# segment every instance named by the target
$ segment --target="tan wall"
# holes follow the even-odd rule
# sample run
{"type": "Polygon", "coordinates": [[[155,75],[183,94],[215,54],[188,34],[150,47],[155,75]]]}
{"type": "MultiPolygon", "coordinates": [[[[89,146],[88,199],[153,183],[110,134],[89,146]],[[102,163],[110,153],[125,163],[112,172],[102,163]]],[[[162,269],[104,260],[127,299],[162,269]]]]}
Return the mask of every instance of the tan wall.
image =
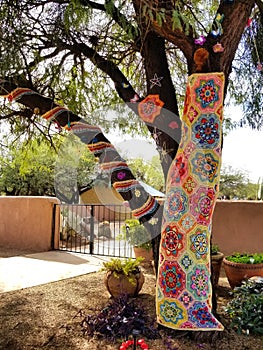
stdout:
{"type": "MultiPolygon", "coordinates": [[[[52,249],[52,220],[54,204],[60,203],[56,198],[48,197],[0,197],[0,247],[23,249],[38,251],[46,251],[52,249]]],[[[234,252],[263,252],[263,202],[245,201],[218,201],[216,205],[213,220],[213,242],[217,243],[224,254],[230,254],[234,252]]],[[[56,217],[57,226],[54,231],[55,235],[54,248],[58,250],[59,238],[59,210],[57,210],[56,217]]],[[[96,213],[98,217],[101,216],[96,213]]]]}
{"type": "Polygon", "coordinates": [[[221,251],[227,255],[236,252],[251,252],[249,253],[263,252],[263,202],[249,201],[217,201],[213,218],[213,227],[212,231],[213,241],[219,245],[221,251]]]}
{"type": "MultiPolygon", "coordinates": [[[[0,247],[37,251],[46,251],[52,249],[52,221],[54,204],[60,203],[58,199],[51,197],[24,197],[0,197],[0,247]]],[[[59,227],[56,227],[54,231],[55,235],[55,244],[54,248],[57,249],[59,240],[59,227]]],[[[58,220],[59,218],[59,212],[56,213],[58,220]]]]}

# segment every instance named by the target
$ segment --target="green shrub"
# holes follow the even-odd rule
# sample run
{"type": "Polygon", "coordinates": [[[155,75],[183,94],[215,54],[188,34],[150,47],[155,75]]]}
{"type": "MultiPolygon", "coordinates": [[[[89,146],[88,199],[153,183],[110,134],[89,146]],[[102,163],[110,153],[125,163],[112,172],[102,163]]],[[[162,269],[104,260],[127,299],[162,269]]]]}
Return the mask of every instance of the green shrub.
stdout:
{"type": "Polygon", "coordinates": [[[211,244],[211,253],[212,255],[216,255],[220,250],[219,251],[219,246],[216,244],[211,244]]]}
{"type": "Polygon", "coordinates": [[[122,233],[118,238],[120,239],[124,239],[128,241],[130,245],[142,248],[144,248],[149,251],[150,250],[152,246],[151,241],[151,237],[149,233],[145,227],[136,219],[127,219],[122,227],[122,233]]]}
{"type": "Polygon", "coordinates": [[[254,280],[249,280],[242,283],[241,287],[235,287],[231,294],[233,295],[233,299],[229,302],[225,308],[225,310],[230,317],[231,321],[231,326],[236,329],[239,334],[243,332],[247,334],[253,333],[256,334],[263,334],[263,285],[262,281],[258,282],[254,280]]]}
{"type": "Polygon", "coordinates": [[[134,274],[139,273],[140,269],[139,267],[141,262],[145,259],[141,257],[135,258],[137,259],[129,258],[125,259],[113,258],[109,261],[108,262],[104,262],[103,265],[102,271],[109,271],[113,272],[114,276],[118,278],[119,278],[119,275],[126,275],[131,283],[135,282],[135,279],[134,274]]]}
{"type": "Polygon", "coordinates": [[[251,254],[247,253],[239,254],[241,253],[235,253],[231,255],[226,257],[227,260],[232,262],[248,264],[256,264],[263,263],[263,253],[255,253],[251,254]]]}

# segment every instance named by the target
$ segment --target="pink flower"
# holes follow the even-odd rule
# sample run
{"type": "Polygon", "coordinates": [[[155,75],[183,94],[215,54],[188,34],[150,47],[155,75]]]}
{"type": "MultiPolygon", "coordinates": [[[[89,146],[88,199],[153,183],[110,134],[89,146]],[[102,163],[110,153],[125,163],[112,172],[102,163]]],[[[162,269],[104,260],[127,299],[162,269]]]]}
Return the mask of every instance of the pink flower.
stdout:
{"type": "Polygon", "coordinates": [[[224,48],[221,43],[218,43],[213,46],[213,51],[216,53],[220,53],[224,51],[224,48]]]}
{"type": "Polygon", "coordinates": [[[201,45],[201,46],[206,42],[206,38],[202,35],[200,37],[194,40],[194,43],[197,45],[201,45]]]}

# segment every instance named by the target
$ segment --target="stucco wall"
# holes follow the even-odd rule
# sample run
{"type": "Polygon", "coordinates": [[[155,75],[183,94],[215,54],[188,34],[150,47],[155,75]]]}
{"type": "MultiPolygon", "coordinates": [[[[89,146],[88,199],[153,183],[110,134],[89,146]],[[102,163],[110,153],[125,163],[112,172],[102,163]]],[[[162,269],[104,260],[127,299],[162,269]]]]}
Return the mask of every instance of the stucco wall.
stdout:
{"type": "Polygon", "coordinates": [[[219,245],[221,251],[227,255],[236,252],[263,252],[263,202],[255,201],[217,201],[213,217],[213,230],[212,228],[213,241],[219,245]]]}
{"type": "MultiPolygon", "coordinates": [[[[52,249],[52,221],[54,204],[60,203],[56,198],[48,197],[0,197],[0,247],[23,249],[38,251],[46,251],[52,249]]],[[[213,218],[213,242],[217,243],[224,254],[230,254],[234,252],[263,252],[263,202],[245,201],[217,201],[213,218]]],[[[59,207],[57,207],[56,218],[56,226],[53,231],[55,236],[54,243],[54,248],[58,250],[59,236],[59,207]]]]}
{"type": "MultiPolygon", "coordinates": [[[[59,200],[52,197],[24,197],[0,197],[0,247],[38,251],[46,251],[52,249],[52,221],[54,204],[58,204],[59,200]]],[[[59,227],[55,227],[53,231],[55,235],[54,248],[57,249],[59,240],[59,227]]],[[[56,213],[57,217],[59,218],[59,213],[56,213]]]]}

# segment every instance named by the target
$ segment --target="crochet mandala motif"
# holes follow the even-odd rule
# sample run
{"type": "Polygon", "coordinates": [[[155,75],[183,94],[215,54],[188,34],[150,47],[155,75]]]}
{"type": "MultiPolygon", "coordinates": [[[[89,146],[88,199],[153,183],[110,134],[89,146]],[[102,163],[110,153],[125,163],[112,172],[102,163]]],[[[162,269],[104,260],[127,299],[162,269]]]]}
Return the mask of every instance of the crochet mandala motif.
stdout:
{"type": "Polygon", "coordinates": [[[164,217],[160,247],[160,256],[156,296],[157,320],[161,324],[174,329],[205,330],[223,330],[223,326],[212,314],[212,288],[210,278],[211,273],[210,264],[210,250],[211,220],[217,196],[221,156],[222,110],[224,83],[224,73],[209,73],[207,74],[193,74],[188,78],[182,128],[182,136],[177,155],[169,170],[167,188],[167,194],[164,206],[164,217]]]}

